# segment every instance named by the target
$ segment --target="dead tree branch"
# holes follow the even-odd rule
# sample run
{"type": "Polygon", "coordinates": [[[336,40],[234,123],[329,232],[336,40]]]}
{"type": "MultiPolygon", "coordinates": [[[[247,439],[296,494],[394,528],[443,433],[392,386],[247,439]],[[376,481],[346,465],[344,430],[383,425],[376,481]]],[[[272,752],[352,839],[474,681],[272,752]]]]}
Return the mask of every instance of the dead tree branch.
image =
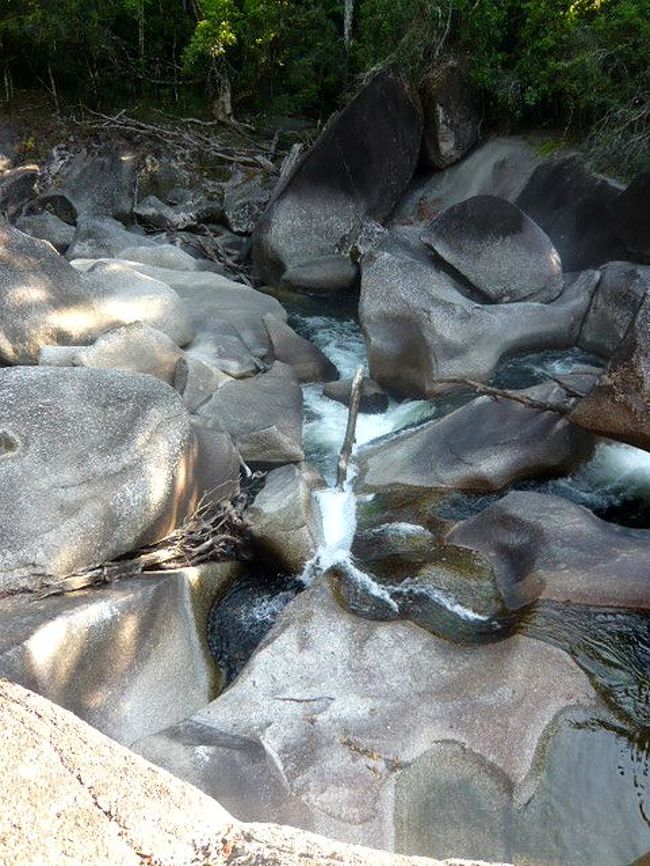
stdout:
{"type": "Polygon", "coordinates": [[[472,390],[481,395],[488,396],[494,399],[506,399],[520,404],[528,408],[535,409],[539,411],[550,412],[565,416],[572,412],[572,407],[538,400],[524,395],[519,392],[495,388],[473,380],[461,377],[455,377],[436,380],[436,384],[447,384],[460,385],[472,390]]]}
{"type": "Polygon", "coordinates": [[[343,490],[347,478],[349,462],[354,444],[357,419],[360,405],[363,383],[363,367],[357,369],[352,383],[351,390],[347,425],[343,445],[340,454],[337,470],[337,489],[343,490]]]}

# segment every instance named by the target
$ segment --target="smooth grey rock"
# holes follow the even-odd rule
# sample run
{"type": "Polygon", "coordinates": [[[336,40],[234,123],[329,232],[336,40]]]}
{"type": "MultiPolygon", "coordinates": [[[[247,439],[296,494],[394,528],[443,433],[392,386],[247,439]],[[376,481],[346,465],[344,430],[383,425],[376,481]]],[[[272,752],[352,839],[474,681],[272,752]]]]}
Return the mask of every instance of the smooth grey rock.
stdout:
{"type": "Polygon", "coordinates": [[[588,395],[575,406],[570,417],[573,422],[602,436],[624,442],[650,452],[650,288],[646,293],[622,341],[614,353],[608,367],[588,395]]]}
{"type": "Polygon", "coordinates": [[[616,200],[613,207],[615,229],[625,245],[626,250],[636,259],[650,264],[650,218],[648,206],[648,200],[650,196],[650,172],[645,172],[634,179],[627,188],[616,200]]]}
{"type": "Polygon", "coordinates": [[[339,255],[330,255],[317,258],[289,268],[284,273],[281,280],[281,287],[318,294],[324,294],[344,292],[354,287],[359,277],[359,268],[347,257],[339,255]]]}
{"type": "Polygon", "coordinates": [[[538,165],[516,202],[548,235],[557,248],[566,272],[596,267],[609,260],[622,257],[623,249],[614,229],[613,215],[617,208],[617,202],[621,187],[588,171],[577,155],[563,155],[538,165]]]}
{"type": "Polygon", "coordinates": [[[424,126],[422,150],[422,160],[427,167],[438,169],[444,169],[459,161],[478,140],[480,126],[482,119],[477,93],[457,63],[451,62],[431,73],[425,78],[420,87],[420,94],[424,118],[424,126]]]}
{"type": "Polygon", "coordinates": [[[389,214],[410,181],[418,159],[422,132],[421,111],[398,76],[384,71],[375,76],[340,113],[333,118],[316,143],[298,165],[286,185],[258,222],[253,237],[253,260],[258,276],[270,284],[277,284],[287,269],[320,257],[339,253],[338,245],[367,218],[382,219],[389,214]]]}
{"type": "MultiPolygon", "coordinates": [[[[512,401],[479,397],[454,412],[407,431],[388,441],[362,450],[357,459],[359,470],[356,482],[358,491],[367,492],[387,487],[415,487],[470,490],[486,492],[499,490],[517,481],[529,478],[566,475],[593,451],[593,438],[569,423],[565,417],[531,408],[512,401]]],[[[562,407],[572,404],[563,388],[552,382],[521,391],[522,396],[562,407]]]]}
{"type": "Polygon", "coordinates": [[[40,169],[35,165],[27,165],[5,171],[0,176],[0,214],[11,219],[20,214],[24,207],[36,194],[36,184],[40,176],[40,169]]]}
{"type": "Polygon", "coordinates": [[[219,675],[210,656],[206,636],[208,612],[214,596],[224,591],[242,571],[238,563],[205,564],[197,567],[127,579],[104,588],[37,600],[32,597],[15,597],[0,601],[0,675],[35,691],[71,711],[104,733],[125,745],[178,722],[213,699],[219,690],[219,675]]]}
{"type": "Polygon", "coordinates": [[[122,370],[126,372],[141,373],[151,375],[169,384],[174,384],[177,365],[183,354],[176,344],[165,334],[139,322],[135,322],[107,332],[102,335],[90,346],[46,346],[41,349],[38,361],[39,365],[48,366],[81,367],[122,370]]]}
{"type": "Polygon", "coordinates": [[[99,218],[88,216],[81,216],[78,220],[73,240],[67,252],[67,256],[69,260],[84,258],[95,259],[105,257],[118,257],[126,248],[132,248],[136,243],[140,246],[153,246],[156,242],[149,238],[135,234],[127,229],[119,222],[109,217],[99,218]]]}
{"type": "Polygon", "coordinates": [[[34,237],[50,242],[59,253],[65,253],[72,241],[75,234],[74,228],[45,210],[42,214],[29,215],[20,217],[15,224],[18,229],[34,237]]]}
{"type": "Polygon", "coordinates": [[[447,856],[452,841],[454,857],[477,853],[477,830],[489,843],[486,856],[506,855],[511,841],[498,815],[512,814],[512,796],[522,799],[535,758],[550,723],[562,708],[573,705],[600,706],[599,700],[580,669],[561,650],[520,636],[491,645],[457,647],[409,623],[372,621],[352,616],[338,605],[326,581],[318,581],[286,607],[277,624],[237,679],[214,703],[185,722],[135,744],[136,751],[212,795],[237,815],[256,820],[263,816],[359,843],[369,840],[388,849],[427,851],[430,856],[447,856]],[[458,779],[457,809],[446,808],[444,799],[438,804],[446,819],[440,834],[431,833],[433,803],[426,807],[426,788],[439,791],[454,777],[458,779]]]}
{"type": "Polygon", "coordinates": [[[557,251],[545,233],[517,207],[506,200],[493,196],[474,196],[442,212],[424,229],[422,241],[464,277],[490,301],[497,303],[506,303],[514,301],[534,301],[546,303],[555,300],[563,290],[562,265],[557,251]]]}
{"type": "Polygon", "coordinates": [[[338,372],[334,364],[313,344],[299,335],[282,319],[271,313],[267,313],[262,317],[267,330],[275,359],[291,366],[300,382],[318,382],[326,381],[338,377],[338,372]]]}
{"type": "Polygon", "coordinates": [[[184,272],[200,271],[205,269],[203,263],[178,247],[171,244],[161,244],[146,245],[128,247],[120,251],[120,258],[124,260],[139,263],[153,267],[168,270],[176,270],[184,272]]]}
{"type": "Polygon", "coordinates": [[[261,171],[235,165],[230,179],[223,187],[223,211],[227,225],[234,232],[240,234],[251,234],[267,206],[271,197],[273,185],[268,177],[261,171]]]}
{"type": "Polygon", "coordinates": [[[3,506],[0,518],[0,591],[37,588],[46,580],[100,564],[162,538],[176,526],[206,491],[212,489],[222,467],[215,465],[207,476],[197,471],[199,457],[196,438],[181,399],[173,389],[152,377],[110,370],[23,367],[0,370],[0,426],[2,442],[0,472],[3,506]]]}
{"type": "Polygon", "coordinates": [[[214,367],[204,363],[194,356],[184,352],[175,367],[173,383],[176,390],[181,394],[185,406],[192,412],[209,399],[218,388],[232,380],[231,377],[214,367]]]}
{"type": "Polygon", "coordinates": [[[586,272],[567,285],[557,301],[546,304],[527,302],[494,305],[481,304],[467,295],[466,288],[433,262],[424,247],[403,231],[386,233],[381,242],[362,258],[362,279],[359,313],[368,349],[370,376],[389,392],[402,397],[428,398],[450,388],[439,381],[458,376],[487,382],[501,357],[522,352],[564,348],[574,345],[598,278],[597,272],[586,272]]]}
{"type": "Polygon", "coordinates": [[[313,497],[314,489],[326,486],[324,480],[316,474],[296,465],[287,465],[273,470],[267,475],[264,486],[243,515],[249,528],[254,544],[281,569],[291,574],[300,574],[306,564],[314,555],[321,542],[320,513],[313,497]]]}
{"type": "Polygon", "coordinates": [[[301,390],[292,368],[277,361],[269,371],[249,379],[244,379],[225,384],[211,398],[198,409],[200,415],[211,421],[231,435],[242,457],[246,462],[255,463],[282,464],[302,461],[304,457],[302,446],[303,403],[301,390]]]}
{"type": "MultiPolygon", "coordinates": [[[[359,412],[373,414],[381,414],[388,408],[389,398],[385,391],[375,382],[365,376],[362,382],[359,412]]],[[[327,382],[323,388],[323,395],[344,405],[349,406],[352,392],[352,379],[327,382]]]]}
{"type": "Polygon", "coordinates": [[[521,137],[494,137],[478,147],[457,164],[443,171],[438,171],[423,181],[418,179],[398,205],[393,216],[393,222],[425,226],[438,213],[472,196],[481,195],[494,195],[514,203],[541,160],[534,144],[521,137]]]}
{"type": "Polygon", "coordinates": [[[578,345],[585,350],[608,358],[617,350],[645,295],[650,289],[650,267],[645,267],[629,262],[610,262],[600,269],[601,277],[586,315],[578,339],[578,345]]]}

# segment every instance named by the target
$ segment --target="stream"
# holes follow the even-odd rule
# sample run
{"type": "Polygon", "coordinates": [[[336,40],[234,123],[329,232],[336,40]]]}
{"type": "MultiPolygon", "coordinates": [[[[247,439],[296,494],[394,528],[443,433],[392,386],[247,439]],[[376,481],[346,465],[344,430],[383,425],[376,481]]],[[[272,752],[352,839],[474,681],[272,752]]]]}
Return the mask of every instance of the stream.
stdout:
{"type": "MultiPolygon", "coordinates": [[[[601,814],[613,808],[620,812],[621,839],[616,844],[616,860],[608,866],[627,866],[650,846],[649,714],[650,633],[644,613],[619,615],[615,610],[571,607],[570,612],[551,602],[542,602],[520,615],[495,615],[436,588],[407,579],[398,584],[384,583],[362,569],[351,552],[359,518],[358,505],[372,509],[373,496],[354,497],[354,464],[345,491],[333,489],[337,462],[347,421],[347,407],[323,396],[321,383],[303,387],[305,411],[304,444],[307,461],[319,469],[330,487],[315,492],[322,523],[322,545],[302,575],[264,575],[239,585],[213,610],[212,634],[223,634],[236,623],[234,634],[247,635],[234,650],[221,643],[217,657],[231,683],[285,606],[317,576],[327,572],[341,604],[360,617],[383,620],[408,618],[442,638],[461,644],[497,641],[517,631],[565,650],[583,670],[612,712],[611,717],[588,717],[570,720],[554,740],[549,757],[557,785],[551,790],[541,789],[532,809],[540,809],[540,827],[557,808],[574,813],[577,838],[598,831],[601,814]],[[584,756],[582,778],[565,778],[561,754],[565,749],[584,756]]],[[[650,454],[625,445],[601,442],[590,459],[569,476],[543,481],[525,481],[511,488],[551,493],[579,504],[607,521],[636,529],[650,527],[650,454]]],[[[296,331],[316,344],[339,369],[341,378],[351,378],[358,367],[367,363],[364,341],[358,322],[343,310],[326,315],[293,310],[289,322],[296,331]]],[[[382,414],[359,414],[355,450],[452,411],[475,397],[467,392],[431,401],[391,402],[382,414]]],[[[524,355],[501,364],[492,382],[500,388],[523,388],[601,361],[579,350],[524,355]]],[[[437,511],[442,520],[457,521],[478,513],[509,491],[486,495],[459,493],[445,496],[437,511]]],[[[575,840],[540,832],[535,848],[561,863],[575,840]]],[[[416,537],[425,530],[413,523],[388,521],[373,530],[387,529],[416,537]]]]}

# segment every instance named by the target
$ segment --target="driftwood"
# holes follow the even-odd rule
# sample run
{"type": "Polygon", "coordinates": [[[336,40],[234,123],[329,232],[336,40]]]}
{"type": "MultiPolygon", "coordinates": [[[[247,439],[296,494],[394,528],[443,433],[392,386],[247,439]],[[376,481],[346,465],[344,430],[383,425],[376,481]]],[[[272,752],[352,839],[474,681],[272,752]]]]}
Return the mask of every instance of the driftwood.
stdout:
{"type": "Polygon", "coordinates": [[[530,408],[545,412],[551,412],[565,416],[572,412],[573,406],[550,403],[532,398],[515,391],[496,388],[470,379],[458,377],[435,380],[437,384],[450,384],[461,385],[476,392],[480,395],[488,396],[494,399],[506,399],[530,408]]]}
{"type": "Polygon", "coordinates": [[[351,390],[347,425],[343,445],[340,454],[337,469],[337,480],[336,485],[338,490],[343,490],[347,478],[350,459],[355,440],[356,425],[357,421],[362,393],[363,379],[364,370],[361,366],[357,370],[352,383],[351,390]]]}
{"type": "Polygon", "coordinates": [[[145,571],[163,571],[198,565],[204,562],[246,557],[247,553],[246,545],[247,535],[242,518],[244,500],[216,502],[205,496],[192,514],[187,517],[183,524],[159,542],[142,548],[131,556],[90,567],[84,571],[71,574],[57,579],[34,594],[37,599],[110,583],[126,578],[134,577],[145,571]]]}

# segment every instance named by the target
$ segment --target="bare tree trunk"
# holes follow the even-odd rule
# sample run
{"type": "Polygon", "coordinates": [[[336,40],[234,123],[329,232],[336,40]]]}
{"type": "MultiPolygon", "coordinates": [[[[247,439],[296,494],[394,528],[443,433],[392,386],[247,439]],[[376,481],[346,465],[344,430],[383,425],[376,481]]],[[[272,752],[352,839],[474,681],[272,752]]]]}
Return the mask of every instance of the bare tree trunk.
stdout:
{"type": "Polygon", "coordinates": [[[347,80],[349,73],[350,57],[349,57],[354,19],[354,4],[355,0],[344,0],[344,38],[345,60],[345,77],[347,80]]]}
{"type": "Polygon", "coordinates": [[[50,83],[50,87],[54,102],[57,114],[60,114],[60,105],[55,81],[50,63],[48,63],[48,74],[50,83]]]}
{"type": "Polygon", "coordinates": [[[343,490],[345,483],[347,479],[349,463],[355,441],[355,433],[362,392],[364,368],[360,367],[357,370],[352,383],[347,426],[345,436],[338,463],[337,472],[337,489],[343,490]]]}

